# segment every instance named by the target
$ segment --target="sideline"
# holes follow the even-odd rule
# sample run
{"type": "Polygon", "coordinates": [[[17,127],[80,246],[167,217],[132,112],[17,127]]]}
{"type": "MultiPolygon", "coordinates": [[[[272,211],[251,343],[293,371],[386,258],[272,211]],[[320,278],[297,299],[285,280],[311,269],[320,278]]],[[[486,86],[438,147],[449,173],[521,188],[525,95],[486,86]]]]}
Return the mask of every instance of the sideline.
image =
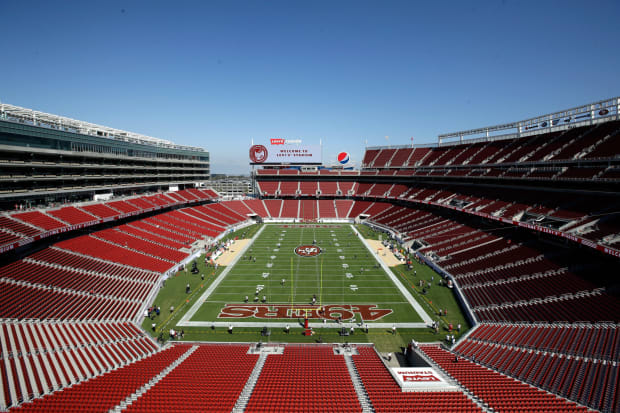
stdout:
{"type": "MultiPolygon", "coordinates": [[[[386,264],[378,257],[378,262],[386,272],[394,284],[400,291],[401,293],[427,325],[427,327],[432,325],[433,320],[417,301],[400,281],[386,264]]],[[[365,246],[374,257],[376,253],[365,239],[353,225],[350,226],[365,246]]]]}
{"type": "Polygon", "coordinates": [[[266,226],[263,224],[259,231],[251,238],[250,242],[247,242],[234,258],[230,263],[211,284],[202,295],[184,315],[177,324],[181,326],[190,326],[189,321],[194,315],[200,307],[228,274],[245,253],[248,248],[252,245],[257,237],[262,233],[266,226]]]}

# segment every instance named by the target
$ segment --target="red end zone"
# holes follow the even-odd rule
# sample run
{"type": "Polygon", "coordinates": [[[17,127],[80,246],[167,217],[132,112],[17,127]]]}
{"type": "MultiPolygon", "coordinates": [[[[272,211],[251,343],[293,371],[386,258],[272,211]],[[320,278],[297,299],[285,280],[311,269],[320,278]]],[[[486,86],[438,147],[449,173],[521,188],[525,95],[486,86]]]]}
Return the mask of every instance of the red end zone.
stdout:
{"type": "Polygon", "coordinates": [[[393,309],[378,309],[376,304],[370,305],[329,305],[323,306],[322,311],[319,306],[292,306],[289,304],[273,305],[265,304],[227,304],[220,311],[217,318],[245,318],[252,317],[260,319],[297,319],[307,317],[310,319],[347,320],[354,318],[355,314],[359,314],[364,321],[376,321],[393,312],[393,309]]]}

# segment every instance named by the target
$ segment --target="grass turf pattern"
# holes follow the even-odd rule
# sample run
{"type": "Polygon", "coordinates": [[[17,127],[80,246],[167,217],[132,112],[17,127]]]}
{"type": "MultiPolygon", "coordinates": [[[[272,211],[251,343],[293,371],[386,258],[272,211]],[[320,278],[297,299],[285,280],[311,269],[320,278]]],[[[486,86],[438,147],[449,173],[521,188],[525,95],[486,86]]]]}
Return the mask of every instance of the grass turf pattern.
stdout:
{"type": "Polygon", "coordinates": [[[419,316],[378,264],[374,253],[369,251],[349,225],[300,225],[274,224],[267,226],[193,317],[191,321],[208,321],[217,319],[221,321],[284,321],[288,318],[297,318],[305,314],[305,308],[312,307],[312,298],[316,296],[316,306],[323,306],[326,310],[319,318],[334,319],[340,317],[345,320],[355,317],[356,321],[397,323],[422,321],[419,316]],[[321,253],[315,256],[301,256],[295,253],[296,248],[303,245],[320,247],[321,253]],[[229,309],[234,305],[238,305],[236,312],[229,309]],[[290,311],[291,306],[299,310],[290,311]]]}

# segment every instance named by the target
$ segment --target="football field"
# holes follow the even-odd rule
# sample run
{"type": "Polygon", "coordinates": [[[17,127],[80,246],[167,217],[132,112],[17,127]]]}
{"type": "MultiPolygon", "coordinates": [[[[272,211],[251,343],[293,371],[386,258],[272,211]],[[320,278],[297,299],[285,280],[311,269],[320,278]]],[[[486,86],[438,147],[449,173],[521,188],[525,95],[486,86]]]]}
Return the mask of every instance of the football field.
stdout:
{"type": "Polygon", "coordinates": [[[369,328],[391,326],[416,328],[425,326],[431,320],[396,277],[377,258],[384,251],[372,251],[354,228],[348,224],[266,224],[195,303],[179,322],[179,326],[220,326],[231,325],[248,327],[270,325],[293,325],[307,317],[313,327],[340,327],[340,322],[366,323],[369,328]]]}

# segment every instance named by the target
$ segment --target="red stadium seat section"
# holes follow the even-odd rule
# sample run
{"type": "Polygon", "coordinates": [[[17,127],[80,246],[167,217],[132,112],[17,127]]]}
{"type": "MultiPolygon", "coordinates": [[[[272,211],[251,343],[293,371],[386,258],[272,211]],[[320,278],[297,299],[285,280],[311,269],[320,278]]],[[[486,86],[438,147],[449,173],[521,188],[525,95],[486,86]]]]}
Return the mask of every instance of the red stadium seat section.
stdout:
{"type": "Polygon", "coordinates": [[[70,387],[66,387],[61,390],[16,407],[13,411],[24,412],[60,412],[97,411],[107,411],[113,409],[163,371],[174,362],[191,350],[191,346],[177,345],[168,348],[153,355],[89,380],[80,383],[70,387]]]}
{"type": "Polygon", "coordinates": [[[245,410],[249,412],[262,412],[266,411],[281,412],[300,411],[361,412],[361,407],[343,356],[335,355],[331,346],[305,346],[287,345],[282,355],[268,356],[245,410]]]}
{"type": "Polygon", "coordinates": [[[456,363],[454,354],[437,346],[421,346],[421,350],[444,370],[448,374],[495,411],[510,412],[539,411],[568,412],[585,412],[589,409],[505,375],[487,368],[481,365],[466,359],[460,359],[456,363]]]}
{"type": "Polygon", "coordinates": [[[158,349],[154,342],[141,330],[132,323],[108,322],[87,322],[69,323],[47,322],[43,323],[31,322],[24,323],[8,322],[0,322],[0,336],[6,345],[0,365],[4,385],[1,391],[7,406],[14,406],[54,391],[101,375],[155,353],[158,349]]]}
{"type": "Polygon", "coordinates": [[[129,216],[134,216],[172,206],[216,199],[220,196],[212,190],[192,188],[186,190],[127,198],[108,202],[81,204],[74,206],[66,206],[58,209],[38,210],[23,212],[17,212],[0,216],[0,253],[17,248],[17,247],[55,234],[59,232],[64,232],[112,221],[129,216]]]}
{"type": "Polygon", "coordinates": [[[482,412],[482,409],[475,404],[463,392],[453,391],[430,391],[402,392],[398,384],[380,359],[374,348],[367,346],[357,346],[359,354],[352,356],[357,371],[367,392],[375,412],[419,411],[432,412],[482,412]]]}
{"type": "Polygon", "coordinates": [[[482,324],[464,341],[460,342],[454,351],[462,356],[500,372],[580,403],[600,411],[617,411],[619,401],[615,389],[617,384],[619,348],[620,330],[617,325],[604,324],[584,325],[559,324],[525,325],[501,324],[482,324]]]}
{"type": "Polygon", "coordinates": [[[127,407],[126,412],[143,412],[164,411],[172,409],[177,410],[180,405],[184,411],[203,412],[228,412],[232,411],[258,359],[258,355],[248,354],[248,345],[205,344],[196,346],[191,354],[169,373],[127,407]]]}
{"type": "Polygon", "coordinates": [[[12,215],[12,218],[28,224],[32,225],[43,230],[52,230],[61,228],[66,226],[66,224],[39,211],[30,211],[32,212],[27,212],[15,214],[12,215]]]}

